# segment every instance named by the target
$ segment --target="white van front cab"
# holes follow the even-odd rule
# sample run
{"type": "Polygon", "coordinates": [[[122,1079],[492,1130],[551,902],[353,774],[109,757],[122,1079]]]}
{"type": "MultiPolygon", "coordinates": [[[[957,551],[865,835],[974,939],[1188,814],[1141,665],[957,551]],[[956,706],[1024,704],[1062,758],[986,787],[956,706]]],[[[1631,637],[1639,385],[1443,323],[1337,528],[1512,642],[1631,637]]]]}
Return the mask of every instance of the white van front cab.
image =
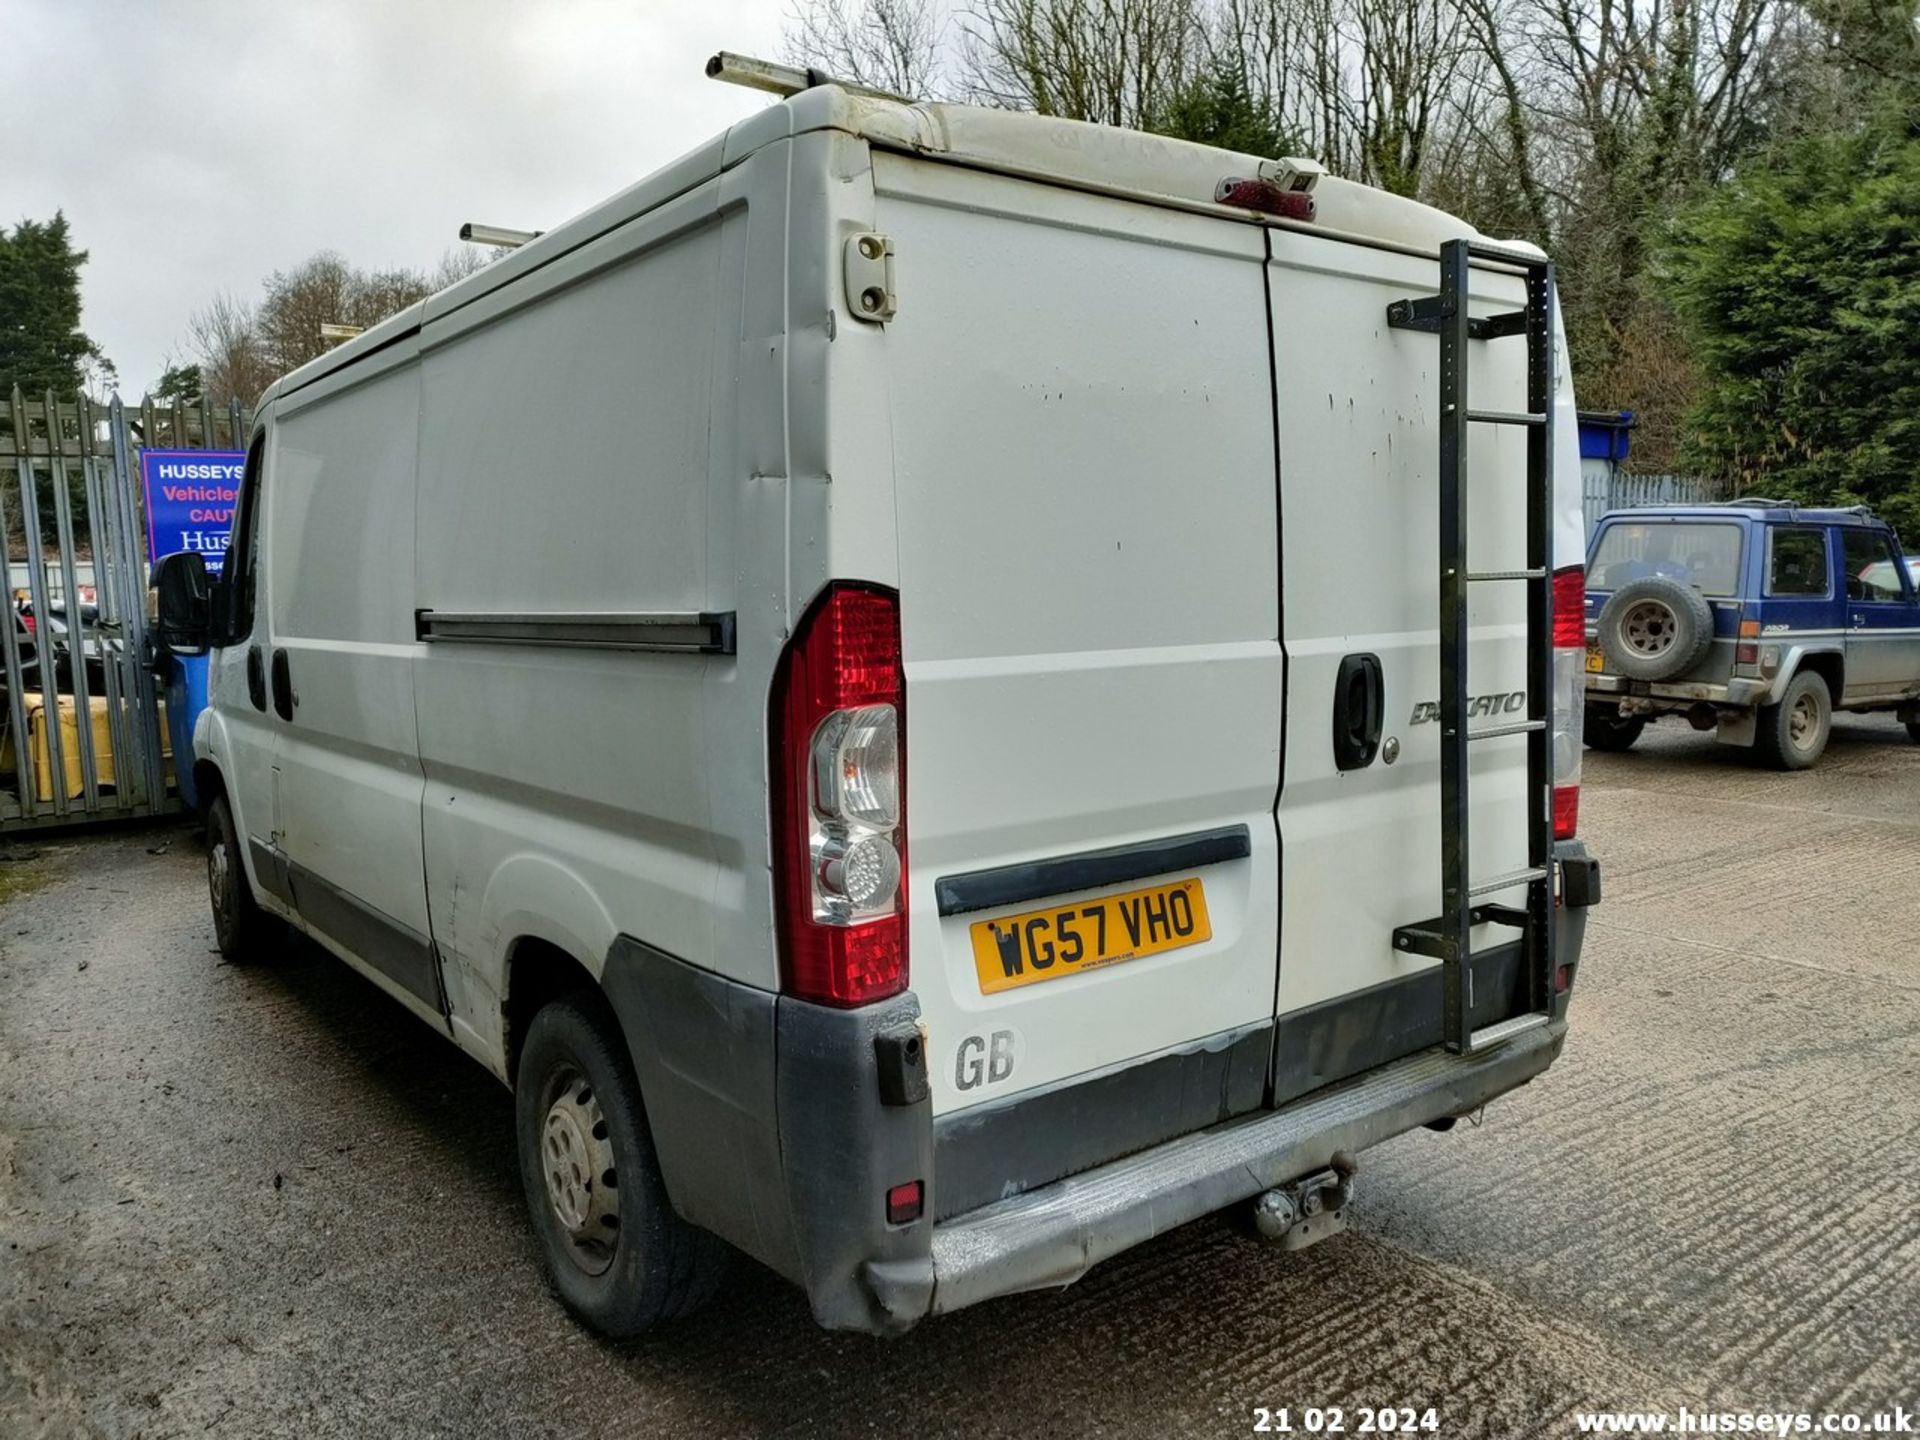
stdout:
{"type": "Polygon", "coordinates": [[[1247,156],[1130,132],[965,107],[907,104],[820,84],[773,105],[666,169],[279,381],[259,405],[227,576],[210,593],[211,701],[194,738],[221,949],[256,954],[270,916],[312,936],[514,1088],[525,1192],[561,1296],[596,1327],[629,1334],[698,1303],[733,1246],[804,1286],[823,1325],[885,1333],[992,1296],[1054,1285],[1171,1226],[1256,1196],[1263,1227],[1298,1244],[1338,1228],[1360,1148],[1471,1111],[1542,1072],[1557,1054],[1596,870],[1576,841],[1582,537],[1573,412],[1545,258],[1409,201],[1247,156]]]}

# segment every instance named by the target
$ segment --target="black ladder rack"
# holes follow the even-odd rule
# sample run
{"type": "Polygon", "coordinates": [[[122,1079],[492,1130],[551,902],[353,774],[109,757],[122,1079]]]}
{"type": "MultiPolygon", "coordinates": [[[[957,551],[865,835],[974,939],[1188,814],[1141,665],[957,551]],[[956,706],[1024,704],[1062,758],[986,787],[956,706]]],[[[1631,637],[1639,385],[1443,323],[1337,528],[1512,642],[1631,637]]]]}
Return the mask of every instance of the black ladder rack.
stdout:
{"type": "Polygon", "coordinates": [[[1551,580],[1554,341],[1554,289],[1551,263],[1540,257],[1471,240],[1452,240],[1441,246],[1439,295],[1397,301],[1386,308],[1390,327],[1436,333],[1439,338],[1439,617],[1443,912],[1434,919],[1394,930],[1394,947],[1442,960],[1444,1043],[1457,1054],[1485,1049],[1550,1020],[1555,993],[1552,911],[1552,585],[1551,580]],[[1527,553],[1524,568],[1473,573],[1468,570],[1468,425],[1478,423],[1524,427],[1527,450],[1527,553]],[[1469,729],[1467,585],[1496,580],[1527,586],[1527,720],[1469,729]],[[1468,745],[1473,742],[1524,735],[1528,753],[1528,867],[1475,882],[1469,867],[1468,745]],[[1484,923],[1521,931],[1528,1009],[1475,1031],[1471,930],[1484,923]],[[1526,409],[1520,413],[1469,408],[1469,345],[1524,334],[1528,351],[1526,409]],[[1526,289],[1525,309],[1483,317],[1469,316],[1469,271],[1475,259],[1522,273],[1526,289]],[[1524,907],[1474,902],[1525,883],[1524,907]]]}

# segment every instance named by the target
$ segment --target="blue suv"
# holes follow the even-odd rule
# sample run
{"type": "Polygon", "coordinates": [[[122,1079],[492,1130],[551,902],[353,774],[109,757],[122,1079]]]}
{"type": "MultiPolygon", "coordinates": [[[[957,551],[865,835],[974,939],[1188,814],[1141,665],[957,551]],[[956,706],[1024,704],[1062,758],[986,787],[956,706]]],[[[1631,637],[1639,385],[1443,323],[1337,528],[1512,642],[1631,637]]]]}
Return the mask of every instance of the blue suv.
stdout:
{"type": "Polygon", "coordinates": [[[1808,509],[1777,501],[1747,498],[1723,504],[1649,507],[1607,513],[1591,537],[1587,565],[1585,741],[1600,750],[1625,750],[1658,715],[1678,714],[1727,743],[1747,745],[1780,769],[1802,769],[1816,762],[1828,742],[1832,711],[1897,710],[1914,740],[1920,739],[1920,561],[1904,557],[1892,528],[1865,509],[1808,509]]]}

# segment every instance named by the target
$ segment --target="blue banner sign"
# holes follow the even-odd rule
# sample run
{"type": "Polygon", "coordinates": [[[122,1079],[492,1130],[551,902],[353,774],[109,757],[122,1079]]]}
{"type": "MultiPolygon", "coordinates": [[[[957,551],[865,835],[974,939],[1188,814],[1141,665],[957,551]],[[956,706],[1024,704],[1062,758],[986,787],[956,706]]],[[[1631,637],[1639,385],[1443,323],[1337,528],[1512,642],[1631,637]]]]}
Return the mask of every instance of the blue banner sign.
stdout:
{"type": "Polygon", "coordinates": [[[151,561],[185,550],[204,553],[209,570],[219,574],[226,555],[245,462],[245,452],[197,450],[146,450],[141,456],[151,561]]]}

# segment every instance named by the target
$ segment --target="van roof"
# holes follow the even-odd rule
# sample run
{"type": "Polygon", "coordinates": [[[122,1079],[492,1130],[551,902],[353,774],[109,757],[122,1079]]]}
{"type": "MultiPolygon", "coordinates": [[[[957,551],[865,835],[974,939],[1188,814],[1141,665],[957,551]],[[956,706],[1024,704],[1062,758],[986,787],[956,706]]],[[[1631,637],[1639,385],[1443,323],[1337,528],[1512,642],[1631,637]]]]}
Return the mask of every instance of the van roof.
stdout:
{"type": "MultiPolygon", "coordinates": [[[[1312,222],[1289,220],[1214,204],[1215,186],[1224,177],[1253,177],[1262,158],[1144,132],[1007,110],[928,102],[914,103],[822,84],[772,104],[643,179],[452,285],[298,368],[268,387],[257,409],[371,354],[712,178],[769,144],[806,132],[834,128],[863,138],[877,147],[992,171],[1434,257],[1444,240],[1478,235],[1466,222],[1417,201],[1332,176],[1321,176],[1314,191],[1318,214],[1312,222]]],[[[1524,242],[1500,242],[1514,249],[1540,253],[1524,242]]]]}

